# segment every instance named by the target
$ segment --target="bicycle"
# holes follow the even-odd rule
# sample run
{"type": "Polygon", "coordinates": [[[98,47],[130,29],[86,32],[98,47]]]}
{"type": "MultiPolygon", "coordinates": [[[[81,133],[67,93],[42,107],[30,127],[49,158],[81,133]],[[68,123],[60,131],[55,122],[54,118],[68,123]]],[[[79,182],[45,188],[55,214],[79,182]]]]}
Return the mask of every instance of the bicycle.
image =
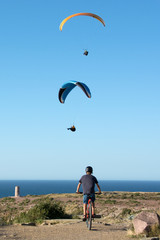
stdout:
{"type": "Polygon", "coordinates": [[[92,224],[92,218],[93,220],[92,213],[92,201],[90,196],[88,196],[88,200],[86,212],[86,224],[88,229],[91,230],[92,224]]]}
{"type": "MultiPolygon", "coordinates": [[[[91,230],[92,225],[92,221],[94,218],[92,212],[92,202],[91,197],[92,196],[88,195],[88,200],[86,212],[86,224],[88,229],[91,230]]],[[[84,194],[82,192],[78,192],[80,194],[84,194]]],[[[94,194],[98,195],[101,193],[96,193],[94,194]]]]}

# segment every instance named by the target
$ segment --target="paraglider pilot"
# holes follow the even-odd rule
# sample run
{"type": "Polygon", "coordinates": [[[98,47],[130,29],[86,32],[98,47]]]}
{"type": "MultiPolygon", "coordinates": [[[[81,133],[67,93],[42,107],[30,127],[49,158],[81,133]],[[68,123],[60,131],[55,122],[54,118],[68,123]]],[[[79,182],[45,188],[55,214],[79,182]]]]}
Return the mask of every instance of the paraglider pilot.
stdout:
{"type": "Polygon", "coordinates": [[[83,55],[87,56],[88,55],[88,51],[86,49],[83,54],[83,55]]]}
{"type": "Polygon", "coordinates": [[[76,129],[74,125],[71,127],[66,129],[69,130],[70,130],[74,132],[75,130],[76,132],[76,129]]]}

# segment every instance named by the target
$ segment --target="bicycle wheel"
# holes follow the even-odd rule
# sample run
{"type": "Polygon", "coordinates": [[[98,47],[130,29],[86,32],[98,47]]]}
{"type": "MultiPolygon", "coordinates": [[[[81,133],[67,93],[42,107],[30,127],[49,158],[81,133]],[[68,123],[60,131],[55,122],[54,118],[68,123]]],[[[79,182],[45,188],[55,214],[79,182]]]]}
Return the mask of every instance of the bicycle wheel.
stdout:
{"type": "Polygon", "coordinates": [[[90,202],[87,207],[87,216],[86,223],[89,230],[91,230],[92,224],[92,203],[90,202]]]}

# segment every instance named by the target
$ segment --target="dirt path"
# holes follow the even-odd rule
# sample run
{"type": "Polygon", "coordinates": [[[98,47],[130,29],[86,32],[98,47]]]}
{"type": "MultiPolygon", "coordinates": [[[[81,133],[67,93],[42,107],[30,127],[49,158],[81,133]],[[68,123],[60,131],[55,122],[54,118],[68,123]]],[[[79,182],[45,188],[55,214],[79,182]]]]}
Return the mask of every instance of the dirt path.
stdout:
{"type": "Polygon", "coordinates": [[[0,240],[4,240],[2,239],[9,240],[83,240],[107,240],[105,239],[112,240],[130,240],[130,239],[127,235],[127,230],[125,226],[123,225],[116,224],[112,225],[106,225],[98,223],[93,222],[93,228],[90,232],[86,227],[86,226],[84,222],[75,222],[77,223],[59,224],[39,226],[6,226],[0,227],[0,240]]]}

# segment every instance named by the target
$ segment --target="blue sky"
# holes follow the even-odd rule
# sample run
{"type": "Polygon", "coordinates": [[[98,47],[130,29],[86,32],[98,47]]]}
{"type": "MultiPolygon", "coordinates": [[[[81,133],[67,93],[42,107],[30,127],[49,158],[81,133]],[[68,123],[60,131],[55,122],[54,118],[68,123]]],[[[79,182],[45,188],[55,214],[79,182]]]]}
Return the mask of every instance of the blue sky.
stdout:
{"type": "Polygon", "coordinates": [[[160,164],[160,53],[160,0],[116,0],[82,1],[20,0],[0,0],[0,160],[1,164],[0,171],[0,179],[79,179],[87,165],[91,165],[94,169],[94,174],[99,179],[114,180],[160,180],[159,174],[160,164]],[[61,85],[70,80],[83,82],[88,85],[93,96],[89,100],[79,88],[75,88],[67,98],[65,104],[61,104],[58,100],[58,92],[61,85]],[[58,30],[62,20],[68,16],[79,12],[89,12],[94,13],[102,17],[106,24],[105,28],[100,22],[93,18],[80,16],[70,20],[64,25],[62,33],[58,30]],[[77,129],[74,133],[66,129],[74,123],[77,129]],[[83,55],[84,49],[88,49],[89,53],[87,57],[83,55]]]}

